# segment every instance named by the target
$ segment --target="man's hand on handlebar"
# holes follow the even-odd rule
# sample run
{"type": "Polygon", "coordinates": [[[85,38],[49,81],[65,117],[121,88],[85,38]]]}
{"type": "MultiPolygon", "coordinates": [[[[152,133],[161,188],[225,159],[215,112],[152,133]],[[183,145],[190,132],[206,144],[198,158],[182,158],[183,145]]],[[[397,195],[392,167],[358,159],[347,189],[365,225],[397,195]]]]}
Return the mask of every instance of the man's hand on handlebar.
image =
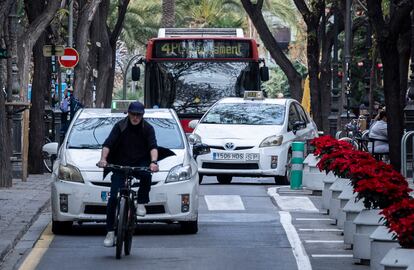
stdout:
{"type": "Polygon", "coordinates": [[[149,167],[151,172],[158,172],[159,170],[159,168],[157,164],[153,163],[151,163],[149,167]]]}
{"type": "Polygon", "coordinates": [[[105,168],[108,164],[109,163],[105,160],[100,160],[96,165],[100,168],[105,168]]]}

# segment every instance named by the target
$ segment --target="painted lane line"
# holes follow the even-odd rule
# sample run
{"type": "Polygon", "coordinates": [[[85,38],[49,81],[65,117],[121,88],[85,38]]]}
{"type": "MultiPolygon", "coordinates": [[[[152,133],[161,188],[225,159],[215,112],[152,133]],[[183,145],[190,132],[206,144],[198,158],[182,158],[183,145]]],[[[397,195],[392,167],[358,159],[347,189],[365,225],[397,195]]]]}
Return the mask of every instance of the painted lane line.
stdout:
{"type": "Polygon", "coordinates": [[[49,224],[44,231],[30,253],[29,254],[19,268],[19,270],[32,270],[36,269],[36,268],[43,256],[45,254],[49,247],[54,237],[54,235],[52,232],[51,227],[51,223],[49,223],[49,224]]]}
{"type": "Polygon", "coordinates": [[[316,258],[352,258],[353,256],[353,254],[312,254],[311,257],[316,258]]]}
{"type": "Polygon", "coordinates": [[[280,196],[277,192],[277,187],[275,188],[269,188],[268,191],[268,195],[272,197],[276,203],[279,208],[284,211],[293,212],[291,211],[304,212],[319,212],[319,210],[317,209],[309,198],[304,196],[280,196]]]}
{"type": "Polygon", "coordinates": [[[240,196],[238,195],[205,195],[204,198],[206,202],[209,211],[219,211],[238,210],[245,210],[245,208],[240,196]]]}
{"type": "Polygon", "coordinates": [[[333,219],[327,218],[295,218],[295,220],[300,221],[333,221],[333,219]]]}
{"type": "Polygon", "coordinates": [[[300,228],[299,231],[308,231],[323,232],[343,232],[343,230],[341,229],[322,229],[314,228],[316,229],[312,228],[300,228]]]}
{"type": "Polygon", "coordinates": [[[342,240],[305,240],[305,243],[344,243],[344,241],[342,240]]]}
{"type": "Polygon", "coordinates": [[[292,218],[289,212],[281,211],[279,213],[280,217],[280,221],[286,233],[289,242],[292,248],[292,251],[297,263],[298,269],[305,270],[313,270],[308,256],[304,248],[297,232],[295,228],[291,222],[292,218]]]}

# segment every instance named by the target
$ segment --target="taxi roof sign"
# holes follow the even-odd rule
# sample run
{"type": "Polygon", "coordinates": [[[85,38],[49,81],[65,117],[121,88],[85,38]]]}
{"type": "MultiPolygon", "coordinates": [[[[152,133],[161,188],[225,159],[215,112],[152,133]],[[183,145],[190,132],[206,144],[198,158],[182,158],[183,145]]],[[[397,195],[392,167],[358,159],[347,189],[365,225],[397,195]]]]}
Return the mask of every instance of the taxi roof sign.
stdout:
{"type": "Polygon", "coordinates": [[[116,113],[122,112],[125,113],[129,110],[128,109],[129,104],[134,100],[113,100],[111,106],[111,112],[116,113]]]}
{"type": "Polygon", "coordinates": [[[262,100],[264,99],[264,95],[262,91],[245,91],[244,94],[244,99],[258,100],[262,100]]]}

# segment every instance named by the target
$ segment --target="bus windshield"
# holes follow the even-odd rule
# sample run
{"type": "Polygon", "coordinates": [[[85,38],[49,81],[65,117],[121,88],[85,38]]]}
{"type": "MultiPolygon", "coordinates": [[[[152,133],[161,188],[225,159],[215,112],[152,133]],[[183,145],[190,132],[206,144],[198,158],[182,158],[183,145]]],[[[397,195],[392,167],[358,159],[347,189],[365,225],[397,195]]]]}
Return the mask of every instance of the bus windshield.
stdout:
{"type": "Polygon", "coordinates": [[[146,88],[150,93],[148,102],[153,106],[172,108],[180,115],[200,115],[207,111],[210,106],[223,97],[238,97],[243,96],[244,90],[257,90],[259,86],[259,66],[257,62],[225,61],[216,62],[206,61],[155,61],[147,64],[146,71],[147,76],[146,83],[148,84],[146,88]]]}

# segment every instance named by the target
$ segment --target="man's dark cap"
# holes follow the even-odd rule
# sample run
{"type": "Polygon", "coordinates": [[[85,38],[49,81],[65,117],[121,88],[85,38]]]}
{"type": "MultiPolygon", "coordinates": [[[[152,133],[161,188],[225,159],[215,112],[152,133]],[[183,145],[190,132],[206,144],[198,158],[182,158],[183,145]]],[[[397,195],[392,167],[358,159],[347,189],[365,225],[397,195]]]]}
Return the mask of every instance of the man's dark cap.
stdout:
{"type": "Polygon", "coordinates": [[[145,109],[144,105],[141,102],[137,101],[133,101],[135,102],[131,102],[128,108],[128,112],[133,113],[144,114],[145,110],[145,109]]]}

